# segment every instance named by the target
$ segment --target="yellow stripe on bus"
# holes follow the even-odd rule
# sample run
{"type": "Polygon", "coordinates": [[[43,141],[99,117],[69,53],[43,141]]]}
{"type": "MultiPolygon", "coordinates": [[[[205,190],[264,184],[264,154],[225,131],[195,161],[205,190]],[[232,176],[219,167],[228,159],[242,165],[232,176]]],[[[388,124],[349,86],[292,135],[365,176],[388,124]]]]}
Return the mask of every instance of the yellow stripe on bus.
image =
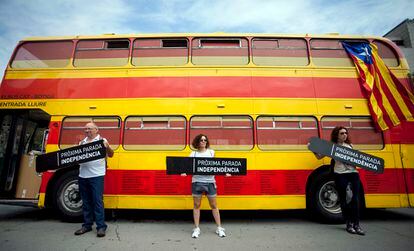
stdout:
{"type": "MultiPolygon", "coordinates": [[[[292,209],[306,209],[306,195],[280,195],[272,196],[268,195],[244,196],[222,196],[218,195],[217,200],[221,210],[250,210],[265,209],[269,210],[292,209]]],[[[133,209],[193,209],[193,201],[191,195],[183,196],[154,196],[156,195],[144,196],[120,195],[119,196],[109,195],[104,197],[105,207],[114,209],[118,208],[133,209]]],[[[372,208],[379,208],[408,207],[407,200],[407,195],[403,194],[365,194],[366,202],[366,206],[372,208]]],[[[206,198],[203,198],[202,206],[201,208],[206,210],[210,209],[206,198]]]]}
{"type": "MultiPolygon", "coordinates": [[[[294,209],[305,208],[306,204],[304,195],[297,195],[275,196],[262,195],[260,196],[218,196],[217,199],[220,209],[235,210],[273,209],[294,209]]],[[[185,196],[157,196],[153,195],[147,196],[133,196],[123,195],[117,196],[112,195],[104,197],[105,208],[146,209],[193,209],[193,200],[191,195],[185,196]]],[[[201,209],[210,209],[206,198],[203,198],[201,209]]]]}
{"type": "MultiPolygon", "coordinates": [[[[34,109],[28,106],[31,102],[41,102],[44,106],[35,107],[41,109],[50,114],[55,114],[58,116],[120,116],[124,118],[129,115],[133,114],[138,116],[145,115],[194,115],[259,115],[263,114],[296,116],[294,115],[319,115],[358,116],[370,116],[366,99],[312,98],[220,98],[190,98],[181,97],[183,98],[157,98],[93,99],[60,99],[38,100],[26,100],[15,105],[9,105],[3,109],[34,109]]],[[[2,102],[10,102],[7,100],[2,100],[2,102]]]]}
{"type": "MultiPolygon", "coordinates": [[[[56,70],[48,69],[36,69],[36,71],[28,69],[10,69],[6,71],[5,79],[35,79],[94,78],[110,78],[133,77],[200,77],[204,76],[211,77],[223,77],[227,76],[240,77],[298,77],[302,78],[307,77],[334,78],[359,78],[354,67],[346,67],[342,68],[334,67],[324,67],[314,68],[309,66],[287,67],[274,68],[274,67],[253,67],[249,65],[244,67],[231,67],[225,68],[222,66],[219,68],[212,67],[204,68],[191,66],[187,66],[177,67],[173,69],[169,66],[162,67],[158,66],[149,66],[144,69],[131,66],[125,67],[105,67],[97,69],[92,67],[76,68],[65,68],[56,70]]],[[[393,73],[399,78],[406,78],[407,71],[403,69],[392,69],[393,73]]]]}

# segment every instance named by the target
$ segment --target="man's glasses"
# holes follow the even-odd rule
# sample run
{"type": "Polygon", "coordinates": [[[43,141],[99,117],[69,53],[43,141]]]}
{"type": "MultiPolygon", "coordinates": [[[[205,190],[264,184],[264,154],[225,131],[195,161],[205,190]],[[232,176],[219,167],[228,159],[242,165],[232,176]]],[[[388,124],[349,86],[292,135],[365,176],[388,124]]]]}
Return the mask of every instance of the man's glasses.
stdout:
{"type": "Polygon", "coordinates": [[[207,139],[200,139],[200,142],[207,142],[207,139]]]}
{"type": "Polygon", "coordinates": [[[346,132],[340,132],[340,135],[349,134],[346,132]]]}

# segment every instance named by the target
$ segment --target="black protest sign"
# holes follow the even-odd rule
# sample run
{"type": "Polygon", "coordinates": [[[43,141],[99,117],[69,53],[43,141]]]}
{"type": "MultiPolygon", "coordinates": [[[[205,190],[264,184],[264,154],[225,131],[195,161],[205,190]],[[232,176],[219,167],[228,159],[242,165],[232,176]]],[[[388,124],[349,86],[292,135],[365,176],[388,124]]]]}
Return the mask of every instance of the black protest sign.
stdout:
{"type": "Polygon", "coordinates": [[[181,174],[183,173],[192,174],[194,169],[193,168],[194,158],[186,157],[168,157],[166,158],[167,170],[167,174],[181,174]]]}
{"type": "Polygon", "coordinates": [[[316,137],[310,138],[310,143],[308,147],[311,151],[327,156],[339,161],[352,165],[357,166],[366,170],[371,171],[377,173],[384,173],[384,164],[385,164],[383,159],[366,153],[346,147],[338,145],[333,143],[316,137]]]}
{"type": "Polygon", "coordinates": [[[214,158],[174,157],[167,157],[166,161],[167,163],[167,174],[179,174],[183,173],[201,175],[223,175],[227,174],[236,175],[247,175],[247,162],[245,158],[214,158]]]}
{"type": "Polygon", "coordinates": [[[106,148],[102,140],[93,142],[73,147],[62,150],[41,155],[37,156],[36,161],[36,172],[43,172],[49,170],[53,170],[57,169],[71,166],[99,159],[106,157],[106,148]]]}

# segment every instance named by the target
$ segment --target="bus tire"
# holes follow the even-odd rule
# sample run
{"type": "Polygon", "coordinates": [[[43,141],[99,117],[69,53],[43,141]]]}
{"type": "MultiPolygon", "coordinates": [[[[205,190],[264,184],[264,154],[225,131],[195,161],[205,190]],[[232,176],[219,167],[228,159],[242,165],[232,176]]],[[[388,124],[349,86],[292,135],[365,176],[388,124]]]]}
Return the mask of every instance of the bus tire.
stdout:
{"type": "Polygon", "coordinates": [[[307,209],[309,212],[311,219],[323,222],[330,223],[339,223],[343,222],[342,212],[340,206],[339,197],[336,188],[333,175],[330,171],[323,171],[315,176],[310,182],[311,183],[307,192],[307,209]]]}
{"type": "Polygon", "coordinates": [[[71,170],[63,174],[56,180],[53,191],[53,199],[54,207],[57,211],[63,221],[70,222],[82,222],[82,201],[80,195],[78,184],[78,170],[71,170]]]}

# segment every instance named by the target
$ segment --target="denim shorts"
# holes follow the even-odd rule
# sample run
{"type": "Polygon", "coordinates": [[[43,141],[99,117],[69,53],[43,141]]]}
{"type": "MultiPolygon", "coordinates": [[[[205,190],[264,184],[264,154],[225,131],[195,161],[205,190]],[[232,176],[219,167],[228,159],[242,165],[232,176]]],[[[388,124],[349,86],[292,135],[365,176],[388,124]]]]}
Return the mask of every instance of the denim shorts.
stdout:
{"type": "Polygon", "coordinates": [[[192,193],[193,197],[200,197],[204,194],[206,194],[207,197],[214,197],[217,195],[217,191],[215,183],[209,183],[195,182],[193,183],[192,184],[192,193]]]}

